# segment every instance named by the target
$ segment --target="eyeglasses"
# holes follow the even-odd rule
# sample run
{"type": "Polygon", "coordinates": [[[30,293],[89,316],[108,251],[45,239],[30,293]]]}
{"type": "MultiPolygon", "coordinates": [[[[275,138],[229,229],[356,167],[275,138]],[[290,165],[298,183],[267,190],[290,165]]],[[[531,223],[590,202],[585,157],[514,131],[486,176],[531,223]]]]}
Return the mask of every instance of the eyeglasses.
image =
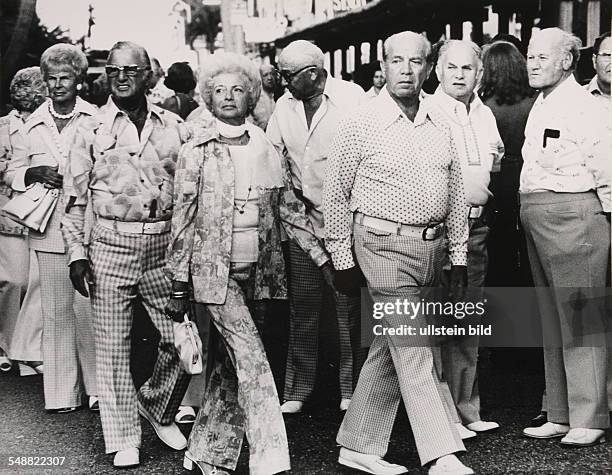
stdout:
{"type": "Polygon", "coordinates": [[[291,83],[294,78],[302,72],[308,69],[312,68],[316,68],[318,66],[313,65],[309,65],[302,68],[294,72],[292,72],[285,70],[277,70],[277,72],[287,83],[291,83]]]}
{"type": "Polygon", "coordinates": [[[118,66],[114,65],[106,65],[105,69],[107,76],[111,78],[116,77],[123,71],[126,76],[132,76],[130,77],[136,76],[139,72],[148,70],[151,68],[149,67],[142,68],[135,65],[118,66]]]}

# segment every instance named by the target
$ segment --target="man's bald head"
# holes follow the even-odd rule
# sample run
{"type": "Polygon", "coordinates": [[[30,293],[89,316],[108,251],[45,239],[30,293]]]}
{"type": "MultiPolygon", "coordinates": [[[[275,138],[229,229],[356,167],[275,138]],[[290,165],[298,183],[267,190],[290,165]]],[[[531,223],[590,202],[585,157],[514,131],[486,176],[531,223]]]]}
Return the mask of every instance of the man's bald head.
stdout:
{"type": "Polygon", "coordinates": [[[282,69],[288,69],[292,70],[311,65],[322,69],[324,65],[324,54],[320,48],[313,44],[305,40],[296,40],[283,49],[279,57],[279,64],[282,69]]]}

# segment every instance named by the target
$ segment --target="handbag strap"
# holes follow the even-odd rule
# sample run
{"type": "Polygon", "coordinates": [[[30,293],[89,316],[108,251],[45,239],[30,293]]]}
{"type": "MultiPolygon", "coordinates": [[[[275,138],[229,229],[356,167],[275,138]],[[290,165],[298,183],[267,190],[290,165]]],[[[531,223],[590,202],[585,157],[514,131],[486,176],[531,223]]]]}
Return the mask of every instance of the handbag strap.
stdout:
{"type": "Polygon", "coordinates": [[[199,350],[196,342],[195,337],[192,326],[192,322],[191,322],[188,317],[186,312],[184,315],[184,322],[186,325],[187,332],[192,344],[194,350],[192,354],[192,364],[197,364],[199,357],[199,350]]]}

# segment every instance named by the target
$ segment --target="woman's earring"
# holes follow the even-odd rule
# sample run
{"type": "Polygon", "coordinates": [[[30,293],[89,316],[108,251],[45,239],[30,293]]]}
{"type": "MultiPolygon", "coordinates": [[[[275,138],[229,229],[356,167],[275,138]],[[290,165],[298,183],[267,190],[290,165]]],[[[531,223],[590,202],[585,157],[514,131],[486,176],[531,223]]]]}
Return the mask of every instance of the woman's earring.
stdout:
{"type": "Polygon", "coordinates": [[[76,85],[76,90],[79,91],[82,89],[82,84],[80,83],[76,85]]]}

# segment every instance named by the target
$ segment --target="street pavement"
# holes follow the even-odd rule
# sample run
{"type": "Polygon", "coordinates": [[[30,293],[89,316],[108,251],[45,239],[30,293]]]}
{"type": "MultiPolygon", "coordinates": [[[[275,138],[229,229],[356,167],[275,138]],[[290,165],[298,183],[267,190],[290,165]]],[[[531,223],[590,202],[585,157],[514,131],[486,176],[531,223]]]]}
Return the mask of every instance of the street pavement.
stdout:
{"type": "MultiPolygon", "coordinates": [[[[105,455],[99,416],[85,408],[70,414],[49,414],[44,411],[42,376],[19,377],[16,372],[0,374],[0,474],[175,474],[188,473],[182,469],[182,453],[171,450],[160,442],[147,422],[142,419],[143,432],[140,467],[118,472],[112,468],[112,455],[105,455]],[[62,457],[63,465],[54,467],[9,465],[9,457],[37,457],[39,462],[48,461],[45,457],[62,457]]],[[[612,474],[612,445],[610,441],[593,448],[575,449],[562,448],[556,440],[534,440],[521,437],[521,432],[530,418],[538,413],[543,383],[541,355],[535,350],[485,350],[481,352],[480,371],[480,385],[484,419],[498,421],[502,427],[494,433],[482,435],[466,443],[467,452],[460,458],[480,474],[527,473],[550,474],[612,474]]],[[[286,425],[289,438],[293,475],[330,474],[349,475],[361,472],[344,468],[337,463],[338,449],[335,443],[335,436],[341,421],[337,383],[337,355],[333,343],[334,329],[331,318],[323,321],[319,379],[314,400],[305,413],[286,418],[286,425]]],[[[392,435],[387,460],[408,466],[411,474],[427,473],[421,469],[406,415],[402,407],[392,435]]],[[[266,336],[277,382],[281,382],[284,356],[287,326],[284,316],[271,324],[272,331],[266,336]]],[[[152,355],[150,340],[139,343],[144,350],[134,356],[135,380],[140,383],[146,376],[152,355]]],[[[235,474],[248,475],[248,446],[246,442],[235,474]]],[[[186,436],[190,427],[183,427],[186,436]]]]}

